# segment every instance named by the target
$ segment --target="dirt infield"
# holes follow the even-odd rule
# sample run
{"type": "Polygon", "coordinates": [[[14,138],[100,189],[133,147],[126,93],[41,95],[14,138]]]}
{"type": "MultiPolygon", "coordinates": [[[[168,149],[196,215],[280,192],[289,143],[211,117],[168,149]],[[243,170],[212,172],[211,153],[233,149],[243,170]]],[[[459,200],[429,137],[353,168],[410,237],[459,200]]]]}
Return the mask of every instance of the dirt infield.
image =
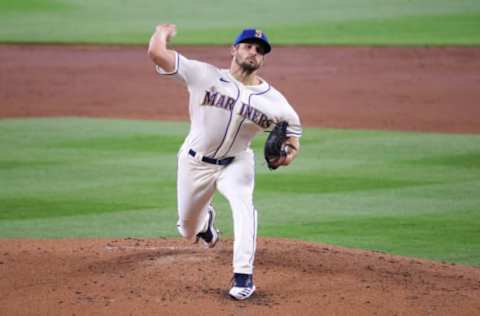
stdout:
{"type": "MultiPolygon", "coordinates": [[[[232,241],[223,239],[215,249],[208,250],[176,239],[126,239],[113,240],[0,240],[0,315],[453,315],[480,315],[480,269],[462,266],[394,256],[383,253],[346,249],[325,245],[285,240],[259,238],[255,275],[258,291],[248,302],[233,302],[227,295],[231,273],[232,241]]],[[[470,133],[480,133],[480,48],[304,48],[276,48],[268,59],[262,75],[284,93],[295,106],[306,126],[470,133]]],[[[143,47],[45,46],[0,45],[0,117],[75,116],[187,120],[187,93],[180,83],[157,78],[143,47]]],[[[180,47],[185,55],[223,66],[229,65],[228,47],[180,47]]]]}
{"type": "MultiPolygon", "coordinates": [[[[465,133],[480,133],[480,88],[480,48],[310,48],[276,48],[267,58],[263,76],[284,93],[298,111],[304,124],[312,126],[351,128],[458,132],[465,133]]],[[[144,47],[128,48],[124,47],[26,46],[0,46],[0,117],[79,116],[187,120],[187,91],[180,83],[157,78],[144,47]]],[[[229,66],[228,47],[180,47],[180,51],[188,57],[207,61],[221,67],[229,66]]]]}
{"type": "Polygon", "coordinates": [[[0,311],[2,315],[477,315],[480,310],[480,269],[445,264],[393,256],[387,254],[337,248],[325,245],[285,240],[259,239],[255,279],[258,292],[248,302],[235,302],[228,298],[227,291],[231,274],[230,268],[232,243],[223,241],[217,248],[207,250],[183,241],[160,239],[153,240],[124,239],[120,240],[0,241],[0,266],[2,277],[0,281],[0,311]]]}

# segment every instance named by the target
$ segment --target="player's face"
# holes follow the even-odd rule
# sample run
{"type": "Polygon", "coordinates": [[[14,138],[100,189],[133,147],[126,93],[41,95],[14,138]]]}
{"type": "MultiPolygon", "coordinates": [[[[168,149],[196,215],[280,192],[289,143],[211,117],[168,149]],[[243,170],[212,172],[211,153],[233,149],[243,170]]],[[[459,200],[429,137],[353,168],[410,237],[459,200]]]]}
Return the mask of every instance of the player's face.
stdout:
{"type": "Polygon", "coordinates": [[[248,72],[252,72],[258,69],[263,65],[264,61],[264,52],[263,47],[256,43],[241,43],[235,46],[234,46],[232,50],[232,54],[234,58],[236,63],[244,70],[248,72]]]}

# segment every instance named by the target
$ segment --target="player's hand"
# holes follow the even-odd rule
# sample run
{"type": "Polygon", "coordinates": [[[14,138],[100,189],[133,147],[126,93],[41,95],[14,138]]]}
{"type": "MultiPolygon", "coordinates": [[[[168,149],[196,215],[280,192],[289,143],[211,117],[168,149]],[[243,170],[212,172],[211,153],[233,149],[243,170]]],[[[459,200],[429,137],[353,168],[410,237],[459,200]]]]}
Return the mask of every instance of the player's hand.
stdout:
{"type": "Polygon", "coordinates": [[[156,26],[155,34],[163,38],[164,40],[168,41],[173,37],[176,35],[176,25],[174,24],[160,24],[156,26]]]}
{"type": "Polygon", "coordinates": [[[278,167],[283,166],[287,166],[292,162],[296,155],[296,150],[295,150],[290,147],[284,145],[283,151],[284,150],[286,154],[286,155],[279,158],[272,162],[272,165],[278,167]]]}

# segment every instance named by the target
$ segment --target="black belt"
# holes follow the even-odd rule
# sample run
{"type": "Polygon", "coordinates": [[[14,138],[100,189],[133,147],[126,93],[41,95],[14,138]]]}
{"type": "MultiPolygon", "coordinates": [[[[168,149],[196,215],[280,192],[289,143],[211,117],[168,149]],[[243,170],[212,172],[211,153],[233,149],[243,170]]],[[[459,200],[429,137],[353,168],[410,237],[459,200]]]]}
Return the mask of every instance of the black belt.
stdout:
{"type": "MultiPolygon", "coordinates": [[[[204,162],[212,164],[225,166],[230,164],[234,159],[234,157],[229,157],[221,159],[216,159],[204,156],[203,156],[201,160],[204,162]]],[[[189,153],[192,157],[195,157],[197,153],[192,149],[191,150],[190,148],[189,153]]]]}

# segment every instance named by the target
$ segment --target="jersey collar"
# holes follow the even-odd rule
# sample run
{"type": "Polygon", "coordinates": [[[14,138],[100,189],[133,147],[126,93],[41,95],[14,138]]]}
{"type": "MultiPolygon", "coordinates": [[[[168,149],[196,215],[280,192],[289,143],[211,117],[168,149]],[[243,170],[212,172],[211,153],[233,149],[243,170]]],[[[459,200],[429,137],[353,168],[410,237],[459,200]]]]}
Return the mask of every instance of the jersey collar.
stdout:
{"type": "Polygon", "coordinates": [[[263,78],[259,77],[258,77],[261,81],[261,83],[257,85],[245,85],[239,81],[232,75],[231,74],[229,69],[222,69],[222,73],[228,76],[228,79],[233,81],[238,84],[238,85],[250,90],[254,91],[252,92],[257,92],[262,91],[268,88],[269,86],[268,82],[266,82],[263,78]]]}

